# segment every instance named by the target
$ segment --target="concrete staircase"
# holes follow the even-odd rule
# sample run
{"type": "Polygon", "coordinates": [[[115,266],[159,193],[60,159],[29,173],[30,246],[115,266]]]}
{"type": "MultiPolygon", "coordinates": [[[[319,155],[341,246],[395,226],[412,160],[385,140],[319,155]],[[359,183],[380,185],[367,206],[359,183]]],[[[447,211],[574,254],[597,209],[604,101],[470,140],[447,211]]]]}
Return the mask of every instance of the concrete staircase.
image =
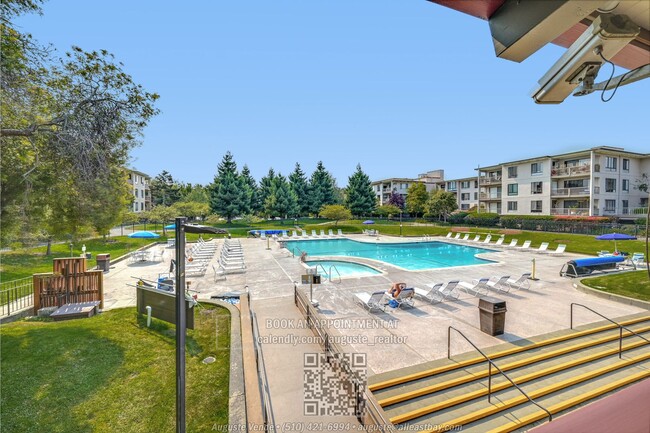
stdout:
{"type": "MultiPolygon", "coordinates": [[[[461,430],[465,432],[506,432],[530,428],[534,424],[548,421],[549,413],[555,416],[635,382],[650,377],[650,343],[623,329],[622,356],[619,360],[619,328],[607,321],[595,324],[537,337],[521,343],[503,345],[483,351],[538,405],[534,404],[493,367],[491,382],[492,394],[488,402],[488,362],[476,351],[452,356],[452,360],[444,359],[375,376],[369,379],[369,388],[393,424],[399,427],[425,432],[461,430]]],[[[650,340],[650,315],[646,313],[616,320],[631,330],[650,340]]]]}

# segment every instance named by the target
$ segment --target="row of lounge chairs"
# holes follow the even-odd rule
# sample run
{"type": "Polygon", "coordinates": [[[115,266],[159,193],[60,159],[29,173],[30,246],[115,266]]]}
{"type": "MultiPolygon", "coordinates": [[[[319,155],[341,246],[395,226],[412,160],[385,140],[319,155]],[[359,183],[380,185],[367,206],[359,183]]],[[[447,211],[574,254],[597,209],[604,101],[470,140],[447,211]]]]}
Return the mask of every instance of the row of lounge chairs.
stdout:
{"type": "Polygon", "coordinates": [[[214,280],[225,279],[227,274],[241,273],[246,272],[246,265],[245,263],[243,249],[239,240],[226,239],[223,244],[217,265],[212,265],[214,273],[214,280]]]}
{"type": "MultiPolygon", "coordinates": [[[[293,230],[291,236],[288,235],[288,231],[283,231],[277,236],[274,235],[274,238],[281,241],[283,240],[296,239],[308,239],[323,238],[327,238],[344,237],[343,233],[341,229],[338,229],[337,233],[335,234],[332,229],[329,229],[327,235],[322,228],[319,235],[316,230],[311,230],[311,235],[308,234],[306,230],[300,230],[300,235],[297,230],[293,230]]],[[[268,236],[267,236],[263,230],[260,235],[260,239],[266,240],[268,236]]]]}
{"type": "Polygon", "coordinates": [[[198,242],[186,251],[186,255],[185,270],[186,276],[204,276],[210,262],[214,256],[218,248],[218,244],[216,240],[209,241],[205,241],[199,238],[198,242]]]}
{"type": "Polygon", "coordinates": [[[548,242],[542,242],[538,248],[536,249],[531,248],[532,241],[527,240],[520,246],[518,246],[518,239],[512,239],[509,244],[504,244],[505,235],[500,237],[494,243],[490,243],[493,235],[489,234],[481,241],[481,235],[477,234],[472,240],[469,233],[465,233],[464,237],[461,238],[461,233],[458,233],[452,238],[453,233],[449,232],[445,237],[449,239],[485,245],[486,246],[497,246],[516,250],[543,253],[560,256],[566,251],[566,244],[559,244],[555,250],[548,250],[549,244],[548,242]]]}

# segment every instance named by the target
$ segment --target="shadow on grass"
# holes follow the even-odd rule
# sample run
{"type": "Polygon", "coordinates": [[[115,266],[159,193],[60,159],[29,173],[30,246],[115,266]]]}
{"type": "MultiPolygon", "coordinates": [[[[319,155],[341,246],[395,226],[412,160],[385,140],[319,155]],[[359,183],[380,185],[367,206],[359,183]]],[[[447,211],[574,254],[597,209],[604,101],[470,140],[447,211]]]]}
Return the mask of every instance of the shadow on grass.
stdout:
{"type": "Polygon", "coordinates": [[[75,416],[75,408],[95,394],[97,390],[108,385],[110,378],[124,362],[124,351],[112,341],[82,327],[41,327],[28,329],[23,332],[3,332],[1,344],[2,355],[1,372],[1,392],[2,432],[40,432],[45,431],[90,432],[94,429],[87,420],[75,416]]]}

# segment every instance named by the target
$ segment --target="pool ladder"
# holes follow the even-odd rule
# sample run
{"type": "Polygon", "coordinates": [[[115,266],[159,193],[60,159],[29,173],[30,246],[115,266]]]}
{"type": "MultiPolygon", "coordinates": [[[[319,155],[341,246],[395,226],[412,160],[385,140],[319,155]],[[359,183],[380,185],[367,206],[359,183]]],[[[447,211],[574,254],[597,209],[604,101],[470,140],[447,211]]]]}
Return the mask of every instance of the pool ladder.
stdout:
{"type": "Polygon", "coordinates": [[[326,271],[322,264],[318,264],[317,263],[316,267],[317,271],[319,267],[321,268],[324,274],[328,276],[328,281],[332,282],[332,269],[334,269],[337,273],[339,280],[338,282],[341,283],[342,279],[341,280],[341,275],[336,266],[337,265],[331,265],[329,268],[329,272],[326,271]]]}

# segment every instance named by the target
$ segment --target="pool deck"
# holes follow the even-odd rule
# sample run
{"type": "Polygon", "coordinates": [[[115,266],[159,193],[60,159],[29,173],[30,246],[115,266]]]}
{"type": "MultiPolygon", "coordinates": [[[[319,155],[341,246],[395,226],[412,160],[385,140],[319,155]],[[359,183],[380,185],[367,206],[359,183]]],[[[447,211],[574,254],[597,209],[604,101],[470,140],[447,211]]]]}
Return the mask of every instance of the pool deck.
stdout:
{"type": "MultiPolygon", "coordinates": [[[[496,251],[480,255],[495,262],[478,265],[417,271],[408,271],[368,259],[353,259],[383,271],[381,275],[357,278],[351,277],[314,286],[312,297],[318,301],[321,320],[326,320],[332,332],[340,337],[345,351],[367,354],[368,376],[447,357],[447,326],[453,326],[461,331],[479,347],[484,348],[569,328],[571,302],[582,303],[611,318],[647,311],[640,308],[589,295],[574,288],[575,280],[558,276],[563,263],[579,256],[571,254],[560,256],[501,248],[496,251]],[[370,313],[356,302],[354,293],[387,290],[393,282],[404,282],[408,286],[426,288],[427,283],[455,280],[470,281],[483,277],[510,275],[516,277],[531,270],[535,258],[537,281],[531,281],[531,289],[489,294],[507,302],[505,334],[494,337],[481,332],[479,327],[478,298],[462,292],[460,299],[432,305],[417,299],[414,308],[394,309],[388,307],[386,312],[370,313]]],[[[229,275],[226,280],[214,281],[211,266],[202,278],[188,278],[199,293],[199,299],[231,292],[244,292],[247,285],[251,295],[252,309],[258,317],[260,336],[310,336],[312,331],[300,328],[302,317],[293,303],[294,282],[298,282],[299,290],[309,292],[309,285],[300,285],[300,276],[306,272],[298,258],[274,241],[268,242],[257,239],[241,239],[247,267],[246,273],[229,275]]],[[[276,421],[314,421],[302,415],[303,372],[300,368],[304,354],[319,351],[318,344],[265,344],[263,350],[269,371],[276,421]]],[[[126,285],[136,282],[131,276],[155,279],[159,272],[167,272],[173,249],[166,249],[165,262],[140,264],[118,263],[105,277],[105,305],[107,309],[135,305],[135,288],[126,285]]],[[[367,242],[411,242],[420,239],[381,236],[377,239],[362,235],[351,235],[351,239],[367,242]]],[[[575,321],[578,325],[599,321],[599,317],[583,309],[576,309],[575,321]]],[[[459,338],[452,338],[452,354],[467,352],[472,348],[459,338]]],[[[439,237],[430,240],[468,244],[439,237]]]]}

